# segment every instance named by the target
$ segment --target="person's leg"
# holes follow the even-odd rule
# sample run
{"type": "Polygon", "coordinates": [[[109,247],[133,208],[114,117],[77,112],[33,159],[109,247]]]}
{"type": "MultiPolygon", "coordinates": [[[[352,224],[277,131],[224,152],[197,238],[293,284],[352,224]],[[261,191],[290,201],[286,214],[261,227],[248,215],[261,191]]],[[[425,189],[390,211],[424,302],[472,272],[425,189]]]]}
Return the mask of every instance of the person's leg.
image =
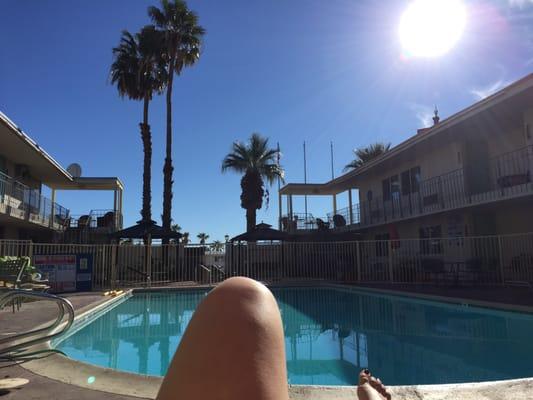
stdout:
{"type": "Polygon", "coordinates": [[[365,369],[366,370],[362,370],[359,376],[359,382],[357,390],[358,400],[391,400],[391,394],[387,391],[385,387],[378,378],[373,377],[369,371],[365,369]]]}
{"type": "Polygon", "coordinates": [[[196,311],[182,339],[157,396],[157,400],[225,400],[288,400],[288,386],[285,357],[283,329],[278,306],[271,292],[264,285],[246,278],[231,278],[222,283],[205,298],[196,311]]]}

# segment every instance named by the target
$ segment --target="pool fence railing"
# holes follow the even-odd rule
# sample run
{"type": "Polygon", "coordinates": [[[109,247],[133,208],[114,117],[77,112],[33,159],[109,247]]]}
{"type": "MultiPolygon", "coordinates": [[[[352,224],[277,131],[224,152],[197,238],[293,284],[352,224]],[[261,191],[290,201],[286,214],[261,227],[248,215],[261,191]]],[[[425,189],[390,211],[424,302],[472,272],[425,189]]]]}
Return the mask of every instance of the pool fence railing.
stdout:
{"type": "Polygon", "coordinates": [[[210,245],[198,244],[176,244],[147,246],[140,244],[44,244],[27,241],[0,240],[0,256],[28,256],[42,264],[44,255],[75,255],[87,258],[92,265],[92,286],[95,290],[121,287],[152,286],[193,283],[211,285],[233,276],[245,276],[265,282],[306,281],[323,281],[341,283],[380,283],[467,286],[516,284],[533,286],[533,233],[524,234],[491,236],[365,241],[309,243],[289,242],[226,243],[223,249],[214,251],[210,245]]]}

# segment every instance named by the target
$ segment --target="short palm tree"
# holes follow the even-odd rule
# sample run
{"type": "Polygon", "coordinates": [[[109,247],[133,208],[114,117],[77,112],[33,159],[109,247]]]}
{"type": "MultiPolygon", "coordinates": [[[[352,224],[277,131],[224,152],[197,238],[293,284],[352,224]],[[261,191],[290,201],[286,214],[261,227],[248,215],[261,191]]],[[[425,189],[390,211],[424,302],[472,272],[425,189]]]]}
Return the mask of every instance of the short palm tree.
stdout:
{"type": "Polygon", "coordinates": [[[114,60],[111,66],[110,77],[112,84],[116,85],[120,96],[143,101],[143,120],[140,126],[144,157],[143,168],[142,222],[147,223],[151,222],[151,174],[152,142],[148,116],[149,112],[149,103],[154,95],[162,92],[165,80],[165,70],[160,58],[161,48],[161,34],[152,26],[146,26],[138,33],[134,35],[124,29],[119,45],[113,49],[114,60]]]}
{"type": "Polygon", "coordinates": [[[180,233],[182,229],[180,225],[178,224],[172,224],[171,229],[172,232],[175,232],[180,233]]]}
{"type": "Polygon", "coordinates": [[[234,142],[231,151],[224,159],[222,165],[222,172],[230,170],[235,172],[245,174],[241,180],[241,207],[246,210],[247,231],[252,231],[256,225],[256,211],[261,209],[266,187],[264,180],[270,185],[278,178],[283,180],[284,172],[278,162],[279,150],[268,148],[268,139],[263,137],[257,133],[253,133],[249,139],[248,143],[234,142]]]}
{"type": "Polygon", "coordinates": [[[202,245],[205,245],[207,240],[209,237],[209,235],[205,233],[199,233],[197,236],[197,237],[200,241],[201,246],[202,245]]]}
{"type": "Polygon", "coordinates": [[[195,64],[200,56],[201,40],[206,31],[198,23],[198,18],[197,14],[188,9],[186,2],[182,0],[161,0],[161,9],[154,6],[148,8],[148,13],[153,22],[162,33],[164,38],[163,42],[164,48],[161,56],[165,60],[166,74],[166,153],[163,169],[164,177],[162,226],[165,231],[170,230],[172,217],[172,192],[173,176],[172,153],[172,95],[174,74],[180,75],[184,68],[195,64]]]}
{"type": "Polygon", "coordinates": [[[371,160],[374,159],[390,150],[391,144],[389,143],[385,144],[380,142],[377,142],[367,147],[355,149],[353,151],[355,159],[345,166],[344,171],[347,171],[351,169],[355,169],[360,167],[371,160]]]}
{"type": "Polygon", "coordinates": [[[189,237],[190,237],[190,233],[188,232],[184,232],[182,233],[181,242],[183,244],[188,244],[190,240],[189,237]]]}
{"type": "MultiPolygon", "coordinates": [[[[172,224],[171,229],[172,232],[181,233],[182,228],[181,227],[179,224],[172,224]]],[[[178,240],[176,239],[170,239],[170,243],[175,244],[179,243],[178,242],[178,240]]]]}
{"type": "Polygon", "coordinates": [[[210,245],[211,250],[217,252],[219,252],[223,250],[224,249],[224,245],[221,241],[217,240],[210,245]]]}

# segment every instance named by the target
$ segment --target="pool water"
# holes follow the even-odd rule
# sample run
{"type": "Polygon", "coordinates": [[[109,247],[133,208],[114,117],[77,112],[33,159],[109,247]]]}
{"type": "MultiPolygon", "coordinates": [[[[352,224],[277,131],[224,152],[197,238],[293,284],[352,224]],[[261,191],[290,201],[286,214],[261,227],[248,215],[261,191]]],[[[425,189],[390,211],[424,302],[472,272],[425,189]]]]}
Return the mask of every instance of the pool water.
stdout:
{"type": "MultiPolygon", "coordinates": [[[[533,376],[533,315],[508,312],[418,300],[412,298],[380,295],[367,291],[353,291],[331,288],[282,288],[273,290],[278,301],[284,325],[287,363],[290,384],[354,385],[360,368],[367,367],[389,385],[432,384],[505,379],[533,376]]],[[[96,365],[135,373],[161,376],[166,373],[168,366],[194,311],[207,292],[194,290],[163,292],[137,293],[58,343],[56,347],[74,359],[96,365]]]]}

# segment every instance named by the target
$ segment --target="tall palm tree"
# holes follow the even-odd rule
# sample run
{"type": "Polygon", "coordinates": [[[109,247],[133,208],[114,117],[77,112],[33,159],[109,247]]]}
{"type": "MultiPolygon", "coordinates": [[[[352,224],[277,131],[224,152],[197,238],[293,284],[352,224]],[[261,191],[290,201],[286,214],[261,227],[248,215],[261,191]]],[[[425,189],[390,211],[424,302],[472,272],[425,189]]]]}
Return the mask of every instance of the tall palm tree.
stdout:
{"type": "Polygon", "coordinates": [[[112,50],[114,59],[110,69],[110,77],[112,84],[116,85],[120,97],[127,97],[131,99],[143,101],[143,119],[140,126],[144,157],[143,166],[143,188],[141,216],[144,223],[148,223],[152,220],[151,209],[151,176],[152,142],[148,116],[149,112],[149,103],[152,99],[154,94],[158,94],[162,92],[165,80],[165,70],[160,58],[161,50],[161,33],[152,26],[146,26],[138,34],[132,34],[124,29],[122,33],[120,44],[112,50]]]}
{"type": "Polygon", "coordinates": [[[183,68],[194,65],[200,56],[201,40],[206,31],[198,23],[198,18],[197,14],[188,9],[186,2],[182,0],[161,0],[161,9],[154,6],[148,8],[148,13],[154,24],[160,29],[164,36],[162,57],[165,61],[167,77],[166,86],[166,153],[163,171],[164,175],[164,184],[162,226],[165,231],[170,230],[172,216],[172,192],[173,176],[172,153],[172,95],[174,74],[180,75],[183,68]]]}
{"type": "Polygon", "coordinates": [[[181,242],[183,244],[188,244],[190,240],[189,238],[190,234],[189,232],[184,232],[182,233],[181,242]]]}
{"type": "Polygon", "coordinates": [[[201,246],[202,245],[205,245],[207,240],[209,237],[209,235],[205,233],[199,233],[197,236],[197,237],[200,241],[201,246]]]}
{"type": "Polygon", "coordinates": [[[241,180],[241,207],[246,210],[247,231],[255,230],[256,222],[256,211],[262,207],[262,202],[266,189],[264,179],[270,185],[278,178],[283,180],[284,172],[278,161],[278,157],[279,153],[277,149],[270,149],[268,146],[268,139],[263,137],[257,133],[253,133],[249,139],[248,143],[234,142],[230,153],[226,155],[222,163],[222,172],[229,170],[244,174],[241,180]]]}
{"type": "Polygon", "coordinates": [[[355,158],[350,163],[345,166],[344,171],[347,171],[351,169],[355,169],[385,153],[390,150],[391,143],[384,144],[386,143],[377,142],[366,147],[355,149],[353,151],[355,158]]]}

